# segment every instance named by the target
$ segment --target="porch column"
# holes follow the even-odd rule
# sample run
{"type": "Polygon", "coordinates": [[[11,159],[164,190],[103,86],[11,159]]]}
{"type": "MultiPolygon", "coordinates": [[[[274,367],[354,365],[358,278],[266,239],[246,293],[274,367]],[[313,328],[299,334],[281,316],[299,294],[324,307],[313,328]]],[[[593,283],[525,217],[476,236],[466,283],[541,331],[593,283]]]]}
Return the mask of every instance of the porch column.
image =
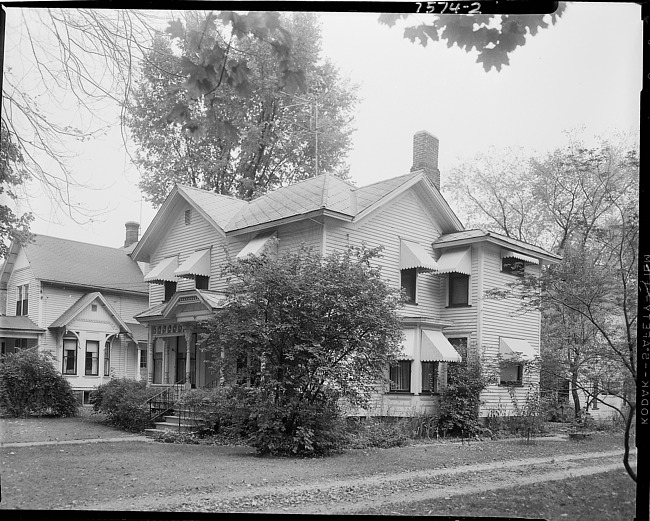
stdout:
{"type": "Polygon", "coordinates": [[[147,355],[147,386],[149,386],[153,383],[154,361],[154,339],[151,326],[148,326],[148,332],[147,355]]]}
{"type": "Polygon", "coordinates": [[[191,346],[192,334],[191,330],[189,326],[186,326],[184,332],[186,344],[186,357],[185,364],[186,362],[185,375],[185,389],[191,389],[191,346]]]}

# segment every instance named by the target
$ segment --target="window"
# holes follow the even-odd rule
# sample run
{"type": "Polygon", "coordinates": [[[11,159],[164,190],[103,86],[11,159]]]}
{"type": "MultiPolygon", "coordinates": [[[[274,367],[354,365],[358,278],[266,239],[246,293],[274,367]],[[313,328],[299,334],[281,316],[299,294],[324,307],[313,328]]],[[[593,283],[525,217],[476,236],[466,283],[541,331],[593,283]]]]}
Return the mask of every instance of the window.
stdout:
{"type": "Polygon", "coordinates": [[[64,337],[63,344],[63,374],[76,375],[77,371],[77,339],[65,339],[64,337]]]}
{"type": "Polygon", "coordinates": [[[410,392],[411,368],[411,360],[399,360],[396,365],[390,367],[390,392],[410,392]]]}
{"type": "Polygon", "coordinates": [[[104,356],[104,376],[110,376],[110,361],[111,345],[110,341],[107,341],[105,345],[104,356]]]}
{"type": "Polygon", "coordinates": [[[154,364],[153,379],[153,383],[158,384],[162,384],[163,354],[163,346],[157,341],[154,351],[154,358],[153,362],[154,364]]]}
{"type": "Polygon", "coordinates": [[[26,337],[22,339],[15,339],[14,342],[14,352],[20,349],[26,349],[28,346],[26,337]]]}
{"type": "Polygon", "coordinates": [[[439,388],[440,362],[422,362],[422,392],[434,394],[440,392],[439,388]]]}
{"type": "Polygon", "coordinates": [[[209,288],[209,278],[208,276],[200,275],[196,275],[195,278],[195,288],[201,290],[208,290],[209,288]]]}
{"type": "Polygon", "coordinates": [[[91,310],[92,312],[96,312],[98,308],[96,303],[91,305],[91,310]]]}
{"type": "Polygon", "coordinates": [[[164,286],[164,300],[165,302],[169,300],[176,292],[177,283],[172,281],[165,281],[164,286]]]}
{"type": "Polygon", "coordinates": [[[516,258],[510,257],[503,257],[502,260],[502,272],[521,277],[525,276],[524,275],[524,261],[516,258]]]}
{"type": "Polygon", "coordinates": [[[191,224],[191,220],[192,214],[191,209],[187,209],[184,213],[184,219],[185,225],[189,225],[191,224]]]}
{"type": "Polygon", "coordinates": [[[16,316],[24,316],[28,315],[28,300],[29,284],[25,284],[16,287],[17,294],[16,309],[16,316]]]}
{"type": "Polygon", "coordinates": [[[469,276],[464,274],[454,273],[450,273],[448,277],[449,287],[449,307],[458,306],[467,306],[469,303],[468,294],[469,296],[469,276]]]}
{"type": "Polygon", "coordinates": [[[91,395],[91,391],[83,391],[83,404],[85,405],[89,405],[91,404],[90,399],[91,395]]]}
{"type": "Polygon", "coordinates": [[[417,272],[416,268],[412,268],[408,269],[401,269],[401,285],[402,289],[406,292],[407,303],[416,303],[416,288],[417,272]]]}
{"type": "Polygon", "coordinates": [[[98,375],[99,341],[90,341],[89,339],[86,343],[85,368],[85,375],[96,376],[98,375]]]}
{"type": "Polygon", "coordinates": [[[500,370],[500,385],[522,385],[523,375],[523,363],[513,363],[511,364],[503,365],[500,370]]]}
{"type": "Polygon", "coordinates": [[[145,349],[141,349],[140,352],[140,368],[146,368],[147,366],[147,350],[145,349]]]}

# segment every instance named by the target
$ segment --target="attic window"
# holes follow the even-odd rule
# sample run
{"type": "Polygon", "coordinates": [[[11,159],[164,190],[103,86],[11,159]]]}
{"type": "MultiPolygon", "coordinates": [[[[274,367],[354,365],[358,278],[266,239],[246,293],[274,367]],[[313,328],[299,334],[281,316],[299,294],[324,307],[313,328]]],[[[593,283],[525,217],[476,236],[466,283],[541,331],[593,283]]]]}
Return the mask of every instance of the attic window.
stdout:
{"type": "Polygon", "coordinates": [[[192,215],[191,213],[191,209],[187,209],[184,213],[184,219],[185,225],[190,225],[191,223],[191,219],[192,215]]]}
{"type": "Polygon", "coordinates": [[[92,304],[91,307],[92,312],[96,312],[97,310],[97,306],[96,304],[92,304]]]}

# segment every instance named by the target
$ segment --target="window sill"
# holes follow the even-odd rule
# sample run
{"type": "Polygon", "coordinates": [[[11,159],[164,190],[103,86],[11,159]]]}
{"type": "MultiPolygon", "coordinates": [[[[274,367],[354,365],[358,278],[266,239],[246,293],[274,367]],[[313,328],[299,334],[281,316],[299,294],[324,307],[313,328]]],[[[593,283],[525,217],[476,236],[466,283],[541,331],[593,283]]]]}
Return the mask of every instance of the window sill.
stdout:
{"type": "Polygon", "coordinates": [[[405,305],[408,306],[416,306],[419,304],[416,302],[405,302],[405,305]]]}
{"type": "Polygon", "coordinates": [[[409,391],[389,391],[385,394],[394,395],[412,395],[415,394],[409,391]]]}
{"type": "Polygon", "coordinates": [[[523,387],[523,383],[521,382],[500,382],[498,385],[501,387],[523,387]]]}
{"type": "Polygon", "coordinates": [[[445,309],[454,308],[469,308],[473,306],[469,304],[456,304],[454,305],[449,305],[445,307],[445,309]]]}
{"type": "Polygon", "coordinates": [[[423,396],[433,397],[435,396],[439,396],[442,394],[439,392],[434,392],[426,391],[422,391],[420,394],[423,396]]]}

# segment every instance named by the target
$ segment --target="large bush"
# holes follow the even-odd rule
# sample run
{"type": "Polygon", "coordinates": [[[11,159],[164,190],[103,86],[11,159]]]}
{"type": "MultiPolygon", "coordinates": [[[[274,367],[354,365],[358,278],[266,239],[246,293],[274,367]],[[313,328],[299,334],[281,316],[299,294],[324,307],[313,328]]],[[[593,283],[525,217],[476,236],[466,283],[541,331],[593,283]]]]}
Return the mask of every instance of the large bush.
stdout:
{"type": "Polygon", "coordinates": [[[134,432],[140,432],[151,426],[149,405],[145,402],[160,390],[146,387],[146,382],[122,378],[124,379],[114,379],[107,383],[99,386],[96,390],[92,392],[90,398],[94,411],[106,414],[108,423],[122,429],[134,432]]]}
{"type": "Polygon", "coordinates": [[[39,353],[37,348],[31,348],[4,356],[0,365],[0,407],[6,415],[16,416],[41,415],[45,414],[57,416],[74,416],[77,411],[77,405],[72,388],[66,379],[56,370],[51,355],[39,353]]]}

